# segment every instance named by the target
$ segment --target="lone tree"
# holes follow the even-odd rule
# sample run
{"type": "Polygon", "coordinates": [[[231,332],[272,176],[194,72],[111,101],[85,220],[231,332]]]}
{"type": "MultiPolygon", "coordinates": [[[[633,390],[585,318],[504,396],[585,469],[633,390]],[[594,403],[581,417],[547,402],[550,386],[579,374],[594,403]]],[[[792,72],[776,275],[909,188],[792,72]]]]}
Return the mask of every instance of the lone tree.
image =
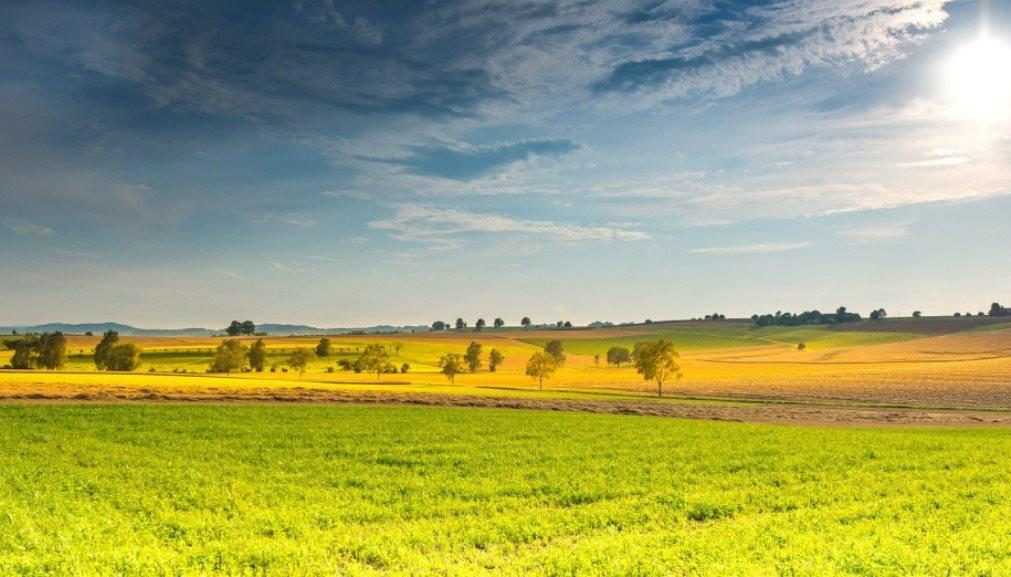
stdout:
{"type": "Polygon", "coordinates": [[[466,323],[462,318],[458,318],[456,321],[455,326],[457,330],[461,330],[465,328],[466,327],[466,323]]]}
{"type": "Polygon", "coordinates": [[[489,353],[489,372],[496,372],[497,367],[504,361],[504,355],[496,349],[492,349],[489,353]]]}
{"type": "Polygon", "coordinates": [[[523,317],[521,321],[521,325],[524,329],[528,329],[531,326],[532,322],[530,318],[525,316],[526,317],[523,317]]]}
{"type": "Polygon", "coordinates": [[[57,331],[52,333],[43,333],[39,338],[39,346],[37,364],[40,368],[51,370],[61,369],[65,367],[67,356],[66,348],[67,340],[65,336],[62,332],[57,331]]]}
{"type": "Polygon", "coordinates": [[[631,362],[631,352],[625,347],[614,346],[609,348],[606,354],[606,357],[608,365],[615,365],[620,367],[622,363],[627,363],[631,362]]]}
{"type": "Polygon", "coordinates": [[[479,318],[476,322],[475,327],[475,332],[479,332],[486,326],[486,322],[483,318],[479,318]]]}
{"type": "Polygon", "coordinates": [[[246,359],[248,352],[248,348],[236,339],[226,339],[217,347],[215,355],[210,368],[211,372],[222,372],[227,374],[233,371],[241,371],[245,365],[246,359]]]}
{"type": "Polygon", "coordinates": [[[440,321],[436,321],[432,323],[431,330],[434,331],[442,331],[446,330],[447,326],[446,322],[440,321]]]}
{"type": "Polygon", "coordinates": [[[553,356],[545,352],[537,352],[532,355],[528,361],[525,374],[537,380],[539,384],[539,389],[543,391],[543,380],[550,377],[558,368],[558,364],[553,356]]]}
{"type": "Polygon", "coordinates": [[[505,323],[503,319],[501,318],[495,318],[493,322],[494,328],[499,329],[503,327],[505,323]]]}
{"type": "Polygon", "coordinates": [[[921,318],[922,316],[922,312],[918,310],[912,312],[913,319],[914,318],[921,318]]]}
{"type": "Polygon", "coordinates": [[[102,339],[96,347],[94,354],[94,362],[98,370],[105,370],[107,367],[107,356],[110,349],[118,344],[119,338],[118,331],[110,330],[104,334],[102,339]]]}
{"type": "Polygon", "coordinates": [[[594,357],[594,363],[596,367],[600,367],[600,354],[595,352],[594,357]]]}
{"type": "Polygon", "coordinates": [[[871,312],[869,316],[871,320],[878,320],[883,319],[887,317],[887,313],[884,308],[880,308],[871,312]]]}
{"type": "Polygon", "coordinates": [[[801,351],[805,351],[806,349],[806,344],[803,342],[799,342],[797,346],[797,350],[801,351]]]}
{"type": "Polygon", "coordinates": [[[318,357],[329,357],[332,350],[331,341],[328,337],[324,337],[320,339],[320,340],[315,349],[315,355],[318,357]]]}
{"type": "Polygon", "coordinates": [[[455,384],[455,376],[463,371],[464,365],[463,359],[459,354],[451,353],[447,353],[440,358],[440,365],[441,371],[449,380],[451,384],[455,384]]]}
{"type": "Polygon", "coordinates": [[[562,343],[560,340],[552,340],[545,344],[545,352],[552,357],[558,367],[563,366],[566,360],[566,357],[562,343]]]}
{"type": "Polygon", "coordinates": [[[380,380],[382,374],[388,371],[391,364],[389,361],[389,354],[385,346],[381,344],[371,344],[366,346],[358,361],[363,371],[376,373],[377,381],[380,380]]]}
{"type": "Polygon", "coordinates": [[[267,355],[266,350],[266,346],[262,339],[258,339],[251,347],[249,351],[249,362],[251,369],[257,372],[261,372],[264,370],[267,355]]]}
{"type": "Polygon", "coordinates": [[[481,361],[482,345],[472,340],[466,351],[464,358],[468,368],[471,373],[477,372],[481,365],[481,361]]]}
{"type": "Polygon", "coordinates": [[[287,359],[288,366],[292,369],[298,371],[301,380],[313,356],[313,351],[306,347],[300,347],[295,349],[294,349],[287,359]]]}
{"type": "Polygon", "coordinates": [[[658,390],[658,396],[662,398],[664,382],[672,375],[679,380],[683,376],[676,361],[680,357],[670,340],[661,339],[656,341],[637,343],[633,357],[633,361],[638,373],[642,374],[644,379],[656,382],[658,390]]]}
{"type": "Polygon", "coordinates": [[[106,358],[106,370],[111,371],[119,371],[128,372],[137,370],[141,364],[141,348],[132,343],[118,344],[110,349],[106,358]]]}

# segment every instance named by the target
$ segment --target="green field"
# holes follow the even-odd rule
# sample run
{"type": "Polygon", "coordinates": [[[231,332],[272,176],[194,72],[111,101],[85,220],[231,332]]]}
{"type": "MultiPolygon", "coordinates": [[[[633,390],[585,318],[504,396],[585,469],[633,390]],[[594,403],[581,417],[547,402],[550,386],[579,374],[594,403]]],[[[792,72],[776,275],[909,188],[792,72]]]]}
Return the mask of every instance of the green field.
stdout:
{"type": "Polygon", "coordinates": [[[871,430],[792,427],[537,411],[444,408],[121,405],[5,405],[0,414],[0,575],[532,575],[1008,575],[1011,569],[1011,437],[1007,430],[871,430]]]}

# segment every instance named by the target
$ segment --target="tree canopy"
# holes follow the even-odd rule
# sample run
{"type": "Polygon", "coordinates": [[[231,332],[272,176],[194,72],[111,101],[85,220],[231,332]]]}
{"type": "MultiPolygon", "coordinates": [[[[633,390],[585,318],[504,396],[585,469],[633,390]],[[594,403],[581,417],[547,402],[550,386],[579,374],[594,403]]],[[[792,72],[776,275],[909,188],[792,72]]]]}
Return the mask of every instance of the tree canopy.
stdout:
{"type": "Polygon", "coordinates": [[[664,339],[654,341],[637,343],[633,355],[633,362],[638,373],[642,375],[645,380],[652,380],[657,384],[658,396],[663,397],[663,385],[668,378],[672,376],[678,379],[683,378],[677,361],[679,355],[671,341],[664,339]]]}
{"type": "Polygon", "coordinates": [[[525,374],[537,380],[540,389],[543,389],[543,382],[545,378],[549,378],[558,368],[558,364],[553,356],[546,352],[537,352],[532,355],[528,361],[525,374]]]}

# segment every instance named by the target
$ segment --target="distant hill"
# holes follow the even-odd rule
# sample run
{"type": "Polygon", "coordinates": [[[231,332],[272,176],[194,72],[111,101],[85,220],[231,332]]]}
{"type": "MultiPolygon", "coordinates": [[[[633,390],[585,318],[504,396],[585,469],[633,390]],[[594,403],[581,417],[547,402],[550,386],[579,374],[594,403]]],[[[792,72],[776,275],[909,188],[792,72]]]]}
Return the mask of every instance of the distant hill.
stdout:
{"type": "MultiPolygon", "coordinates": [[[[52,323],[28,326],[0,326],[0,334],[9,335],[15,330],[19,333],[35,333],[60,331],[66,334],[83,334],[87,332],[99,335],[109,330],[117,331],[121,336],[208,336],[224,334],[224,329],[213,329],[194,327],[189,328],[167,329],[156,328],[148,329],[112,322],[71,324],[67,323],[52,323]]],[[[360,333],[389,333],[419,331],[428,331],[428,326],[403,326],[381,325],[369,327],[334,328],[322,328],[305,325],[275,324],[268,323],[256,327],[257,332],[263,332],[275,336],[341,334],[360,333]]]]}
{"type": "Polygon", "coordinates": [[[56,323],[28,326],[6,326],[0,327],[0,334],[10,334],[15,330],[19,333],[35,332],[35,333],[60,331],[66,334],[82,334],[89,332],[99,335],[109,330],[113,330],[124,336],[208,336],[220,332],[202,328],[156,329],[144,329],[118,323],[106,322],[104,323],[84,323],[78,324],[56,323]]]}

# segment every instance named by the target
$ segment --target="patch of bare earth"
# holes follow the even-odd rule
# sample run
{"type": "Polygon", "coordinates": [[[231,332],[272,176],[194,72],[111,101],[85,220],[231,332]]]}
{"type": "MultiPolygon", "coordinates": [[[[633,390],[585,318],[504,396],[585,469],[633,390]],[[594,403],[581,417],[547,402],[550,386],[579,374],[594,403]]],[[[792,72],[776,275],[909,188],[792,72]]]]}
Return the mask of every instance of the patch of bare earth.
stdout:
{"type": "Polygon", "coordinates": [[[648,401],[560,399],[524,399],[377,391],[351,391],[305,388],[231,390],[220,388],[185,389],[141,388],[106,386],[84,386],[73,389],[62,387],[39,387],[30,391],[0,390],[0,402],[88,402],[111,403],[148,402],[190,403],[328,403],[480,407],[573,411],[730,421],[839,426],[995,426],[1000,427],[1011,426],[1011,412],[962,410],[931,410],[907,408],[845,407],[759,403],[740,405],[648,401]]]}

